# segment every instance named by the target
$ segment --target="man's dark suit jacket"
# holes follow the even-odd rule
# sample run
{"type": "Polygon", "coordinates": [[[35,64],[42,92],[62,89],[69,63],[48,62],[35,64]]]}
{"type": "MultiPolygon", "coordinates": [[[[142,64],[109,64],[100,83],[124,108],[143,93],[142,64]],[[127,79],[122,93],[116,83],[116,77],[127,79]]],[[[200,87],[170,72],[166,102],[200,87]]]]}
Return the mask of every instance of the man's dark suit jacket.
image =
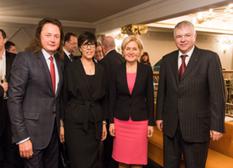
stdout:
{"type": "Polygon", "coordinates": [[[63,52],[64,56],[63,55],[64,61],[64,66],[65,66],[70,63],[72,62],[73,58],[70,59],[66,54],[67,53],[63,52]],[[72,60],[71,61],[71,59],[72,59],[72,60]]]}
{"type": "Polygon", "coordinates": [[[9,92],[8,107],[12,125],[13,141],[16,143],[28,137],[31,139],[34,149],[40,150],[46,147],[49,143],[54,129],[55,119],[57,120],[57,125],[59,125],[59,107],[60,91],[62,84],[62,71],[60,61],[57,56],[56,60],[59,76],[59,83],[57,88],[56,95],[54,95],[52,87],[52,83],[48,66],[42,52],[35,54],[31,52],[22,52],[17,55],[13,64],[11,72],[9,92]]]}
{"type": "Polygon", "coordinates": [[[119,54],[116,50],[112,50],[106,55],[105,56],[100,62],[104,67],[108,84],[109,87],[109,82],[111,79],[114,72],[118,66],[119,65],[123,63],[124,61],[124,60],[121,54],[119,54]]]}
{"type": "Polygon", "coordinates": [[[136,78],[132,94],[130,94],[128,87],[127,81],[126,64],[119,65],[115,76],[110,87],[110,103],[111,121],[113,121],[113,117],[122,120],[128,120],[130,118],[135,121],[149,120],[149,125],[155,125],[154,116],[154,100],[153,79],[153,75],[152,70],[150,66],[144,64],[138,63],[137,68],[136,78]]]}
{"type": "MultiPolygon", "coordinates": [[[[0,85],[0,110],[1,108],[0,113],[0,136],[5,128],[7,113],[7,109],[6,100],[3,99],[4,93],[4,91],[2,87],[0,85]]],[[[14,54],[7,52],[6,53],[6,78],[9,83],[9,80],[11,67],[15,57],[15,54],[14,54]]]]}
{"type": "MultiPolygon", "coordinates": [[[[100,63],[104,68],[105,77],[106,85],[106,101],[105,110],[109,115],[109,104],[108,99],[109,101],[110,82],[112,79],[114,73],[115,75],[115,71],[117,71],[120,64],[124,63],[124,60],[121,54],[120,54],[115,50],[111,50],[110,52],[106,54],[104,58],[100,61],[100,63]]],[[[109,119],[109,116],[108,117],[109,119]]]]}
{"type": "Polygon", "coordinates": [[[196,47],[190,59],[182,79],[179,82],[178,75],[178,51],[175,51],[163,57],[160,69],[160,75],[157,100],[156,117],[157,120],[163,120],[163,130],[164,134],[170,137],[174,136],[179,122],[181,133],[184,140],[189,142],[204,142],[209,140],[210,130],[214,130],[220,132],[224,132],[224,113],[225,109],[224,88],[224,83],[222,74],[221,65],[218,55],[211,51],[200,49],[196,47]]]}

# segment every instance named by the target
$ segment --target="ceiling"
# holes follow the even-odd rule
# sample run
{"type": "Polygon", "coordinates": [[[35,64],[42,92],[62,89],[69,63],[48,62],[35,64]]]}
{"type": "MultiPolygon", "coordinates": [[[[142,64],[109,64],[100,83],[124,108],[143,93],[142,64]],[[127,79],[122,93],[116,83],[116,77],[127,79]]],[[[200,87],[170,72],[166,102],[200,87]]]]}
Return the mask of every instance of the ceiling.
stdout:
{"type": "MultiPolygon", "coordinates": [[[[177,13],[179,17],[165,20],[151,24],[148,26],[157,27],[173,28],[176,23],[184,19],[192,21],[196,17],[196,13],[187,14],[183,12],[196,12],[204,6],[208,6],[210,4],[214,4],[232,2],[232,0],[190,0],[186,1],[180,0],[0,0],[0,24],[6,23],[31,24],[37,24],[40,19],[44,17],[53,17],[62,21],[63,25],[73,27],[95,28],[97,30],[106,30],[110,30],[113,28],[120,27],[126,24],[133,23],[146,23],[151,22],[154,20],[159,20],[164,19],[165,16],[175,16],[172,14],[177,13]]],[[[233,12],[227,16],[222,13],[219,6],[215,12],[216,16],[196,26],[207,28],[214,29],[217,31],[231,32],[233,35],[233,12]]]]}
{"type": "Polygon", "coordinates": [[[179,22],[183,20],[187,20],[192,22],[195,26],[196,30],[206,32],[212,32],[228,34],[233,34],[233,2],[232,4],[228,4],[223,6],[207,9],[209,10],[200,11],[181,16],[157,22],[148,25],[152,27],[167,28],[174,28],[175,25],[179,22]]]}
{"type": "Polygon", "coordinates": [[[60,20],[72,21],[87,22],[95,22],[117,13],[121,12],[128,9],[144,3],[151,0],[53,0],[0,0],[0,16],[25,17],[38,18],[49,17],[47,16],[56,18],[60,20]]]}

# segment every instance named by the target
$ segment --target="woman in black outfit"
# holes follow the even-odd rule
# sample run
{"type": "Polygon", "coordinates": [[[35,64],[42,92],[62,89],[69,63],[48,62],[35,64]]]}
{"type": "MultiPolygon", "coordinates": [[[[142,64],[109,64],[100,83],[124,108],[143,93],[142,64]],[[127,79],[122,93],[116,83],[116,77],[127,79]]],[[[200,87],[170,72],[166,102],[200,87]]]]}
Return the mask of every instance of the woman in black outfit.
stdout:
{"type": "Polygon", "coordinates": [[[66,142],[71,163],[71,168],[97,168],[100,141],[103,141],[106,137],[107,132],[106,129],[106,123],[104,120],[104,114],[103,101],[105,93],[104,74],[103,69],[100,64],[95,64],[92,59],[94,56],[97,42],[95,35],[89,32],[85,32],[79,36],[78,41],[78,46],[80,50],[81,54],[81,58],[68,64],[66,67],[64,74],[64,88],[63,92],[64,114],[65,142],[66,142]]]}

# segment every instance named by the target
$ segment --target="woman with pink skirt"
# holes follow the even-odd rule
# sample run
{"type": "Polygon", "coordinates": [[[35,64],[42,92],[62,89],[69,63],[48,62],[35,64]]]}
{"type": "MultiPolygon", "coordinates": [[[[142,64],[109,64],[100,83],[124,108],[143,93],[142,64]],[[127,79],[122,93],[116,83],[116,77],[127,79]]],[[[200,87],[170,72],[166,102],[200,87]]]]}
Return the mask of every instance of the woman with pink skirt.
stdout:
{"type": "Polygon", "coordinates": [[[142,166],[147,164],[147,149],[148,137],[151,137],[153,133],[153,127],[155,123],[154,118],[154,105],[153,76],[151,67],[148,65],[142,64],[138,62],[138,59],[141,55],[143,48],[141,41],[137,37],[133,36],[128,36],[130,37],[125,38],[122,44],[123,55],[126,61],[125,64],[120,65],[117,69],[115,74],[113,74],[114,80],[112,81],[110,93],[110,119],[111,123],[109,129],[111,135],[114,136],[113,147],[113,151],[112,155],[113,159],[119,162],[119,168],[124,168],[128,167],[137,168],[141,168],[142,166]]]}

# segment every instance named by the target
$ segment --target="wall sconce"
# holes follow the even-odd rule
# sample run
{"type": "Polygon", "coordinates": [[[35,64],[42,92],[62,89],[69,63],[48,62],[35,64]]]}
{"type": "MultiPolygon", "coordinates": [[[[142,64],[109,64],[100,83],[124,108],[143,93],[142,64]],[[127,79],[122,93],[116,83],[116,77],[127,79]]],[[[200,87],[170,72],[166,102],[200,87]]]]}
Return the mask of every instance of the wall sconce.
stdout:
{"type": "Polygon", "coordinates": [[[135,35],[139,35],[147,33],[148,29],[149,28],[145,25],[141,24],[134,24],[136,25],[132,24],[128,24],[130,25],[126,25],[121,28],[121,32],[122,34],[135,35]]]}

